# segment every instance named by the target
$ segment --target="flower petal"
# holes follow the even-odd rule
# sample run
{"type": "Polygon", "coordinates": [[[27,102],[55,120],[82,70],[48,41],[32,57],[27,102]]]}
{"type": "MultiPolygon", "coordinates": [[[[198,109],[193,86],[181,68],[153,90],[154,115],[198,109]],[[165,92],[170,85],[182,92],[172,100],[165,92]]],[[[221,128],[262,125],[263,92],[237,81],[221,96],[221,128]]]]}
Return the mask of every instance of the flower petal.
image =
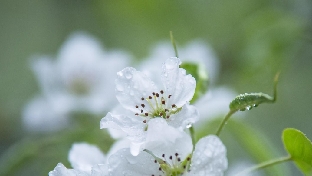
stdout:
{"type": "Polygon", "coordinates": [[[97,164],[104,164],[106,163],[106,159],[104,155],[100,150],[98,147],[85,143],[75,143],[77,144],[73,144],[69,152],[68,159],[71,164],[73,168],[78,170],[88,172],[90,173],[91,171],[92,166],[96,165],[97,164]]]}
{"type": "Polygon", "coordinates": [[[182,108],[182,110],[176,114],[171,115],[169,119],[168,124],[176,128],[184,129],[188,127],[190,125],[194,124],[199,118],[199,114],[195,106],[189,105],[188,101],[182,108]]]}
{"type": "Polygon", "coordinates": [[[146,124],[144,124],[140,118],[134,115],[130,117],[125,115],[115,115],[111,113],[109,113],[101,120],[100,125],[100,127],[101,129],[106,128],[112,128],[123,131],[124,132],[127,134],[129,139],[134,142],[140,142],[144,140],[145,140],[144,130],[146,126],[146,124]]]}
{"type": "Polygon", "coordinates": [[[108,160],[109,171],[109,175],[115,176],[136,176],[157,175],[163,175],[163,174],[160,170],[159,172],[159,167],[158,163],[154,163],[154,158],[149,154],[145,152],[141,152],[138,156],[134,156],[130,153],[129,149],[121,149],[110,157],[108,160]]]}
{"type": "Polygon", "coordinates": [[[108,176],[108,165],[106,164],[97,164],[96,166],[92,167],[92,169],[91,176],[108,176]]]}
{"type": "Polygon", "coordinates": [[[192,158],[190,171],[189,175],[204,176],[222,176],[225,170],[227,169],[228,163],[226,156],[226,148],[218,137],[214,135],[210,135],[208,136],[203,138],[198,141],[195,147],[195,149],[192,158]]]}
{"type": "Polygon", "coordinates": [[[72,169],[67,169],[62,163],[58,163],[54,170],[49,172],[49,176],[79,176],[77,175],[82,176],[88,176],[88,174],[72,169]]]}
{"type": "Polygon", "coordinates": [[[180,158],[186,158],[186,156],[192,152],[192,141],[189,135],[187,134],[183,131],[177,129],[171,126],[169,126],[165,120],[161,118],[154,118],[156,119],[151,119],[148,124],[147,136],[146,137],[145,149],[152,151],[154,155],[161,158],[164,153],[166,158],[168,161],[171,154],[172,156],[176,153],[178,153],[180,158]]]}
{"type": "Polygon", "coordinates": [[[181,60],[175,57],[173,57],[166,60],[162,67],[162,81],[167,95],[171,95],[171,99],[168,99],[169,103],[170,104],[174,104],[179,107],[182,107],[186,102],[191,100],[193,96],[195,91],[196,83],[195,78],[194,78],[190,75],[186,75],[186,71],[178,66],[181,64],[181,60]]]}
{"type": "Polygon", "coordinates": [[[141,106],[142,102],[141,98],[147,98],[147,96],[153,94],[151,93],[156,91],[156,87],[152,81],[143,73],[138,71],[137,72],[135,68],[128,67],[117,73],[117,78],[115,82],[116,84],[116,96],[121,105],[125,108],[139,113],[139,109],[135,107],[136,105],[141,106]]]}

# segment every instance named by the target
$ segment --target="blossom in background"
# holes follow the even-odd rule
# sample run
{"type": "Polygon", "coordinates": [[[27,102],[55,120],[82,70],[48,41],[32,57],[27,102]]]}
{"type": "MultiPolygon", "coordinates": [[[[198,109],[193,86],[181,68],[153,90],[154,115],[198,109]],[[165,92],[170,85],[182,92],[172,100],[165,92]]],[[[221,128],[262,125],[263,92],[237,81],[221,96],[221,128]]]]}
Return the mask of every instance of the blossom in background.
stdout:
{"type": "Polygon", "coordinates": [[[104,176],[108,175],[107,162],[106,163],[107,158],[106,157],[96,146],[85,143],[75,143],[77,144],[73,144],[72,148],[70,150],[69,154],[68,159],[73,168],[74,169],[68,169],[61,163],[57,164],[57,165],[53,171],[49,172],[49,176],[100,176],[104,176]]]}
{"type": "Polygon", "coordinates": [[[109,157],[108,162],[109,171],[110,175],[136,175],[140,176],[147,175],[160,175],[164,176],[171,175],[214,176],[222,176],[227,167],[226,149],[225,147],[217,136],[211,135],[200,139],[195,146],[194,152],[192,153],[193,146],[190,136],[183,131],[177,129],[167,124],[165,120],[161,118],[157,118],[150,120],[149,124],[150,131],[146,140],[145,147],[149,152],[140,152],[137,156],[133,156],[128,149],[121,149],[109,157]]]}
{"type": "MultiPolygon", "coordinates": [[[[116,72],[128,65],[131,58],[129,54],[123,51],[118,50],[108,51],[104,50],[99,41],[92,37],[84,33],[79,32],[72,34],[61,48],[55,60],[47,56],[37,57],[32,60],[32,68],[39,82],[40,87],[42,91],[42,97],[50,104],[50,102],[58,102],[60,107],[62,107],[63,116],[67,116],[73,112],[85,112],[93,114],[101,114],[105,112],[116,105],[117,101],[114,95],[114,80],[116,72]]],[[[40,119],[37,112],[31,112],[32,110],[39,111],[34,108],[29,109],[29,105],[27,105],[23,115],[24,117],[24,121],[40,119]],[[31,114],[36,114],[37,116],[32,118],[31,114]]],[[[52,106],[50,110],[48,108],[41,118],[54,118],[50,115],[46,116],[45,113],[53,114],[49,112],[60,111],[52,106]]],[[[60,118],[54,117],[55,122],[60,118]]],[[[43,127],[50,124],[42,124],[43,127]]]]}
{"type": "MultiPolygon", "coordinates": [[[[183,47],[178,46],[178,50],[179,58],[182,62],[188,62],[197,63],[203,65],[208,74],[210,83],[213,84],[216,82],[219,72],[219,61],[216,56],[212,48],[206,43],[202,41],[198,40],[193,40],[183,47]]],[[[151,48],[149,56],[148,56],[142,60],[144,61],[140,63],[140,69],[146,74],[154,78],[154,73],[157,73],[158,69],[155,65],[158,65],[159,62],[163,62],[162,58],[167,58],[175,56],[174,48],[170,42],[160,42],[151,48]]],[[[157,82],[157,77],[155,79],[157,82]]]]}
{"type": "Polygon", "coordinates": [[[138,71],[134,68],[128,67],[117,73],[116,86],[116,97],[124,109],[114,114],[110,111],[101,121],[101,128],[113,128],[124,132],[132,142],[131,149],[132,154],[137,155],[141,150],[145,140],[146,140],[146,131],[148,131],[148,121],[153,118],[158,117],[165,119],[168,124],[176,128],[183,129],[196,121],[198,117],[198,113],[195,107],[188,103],[192,98],[195,90],[196,82],[194,78],[190,75],[186,75],[186,71],[178,66],[182,62],[177,58],[173,57],[168,59],[167,59],[159,69],[162,84],[155,85],[153,81],[142,72],[138,71]]]}

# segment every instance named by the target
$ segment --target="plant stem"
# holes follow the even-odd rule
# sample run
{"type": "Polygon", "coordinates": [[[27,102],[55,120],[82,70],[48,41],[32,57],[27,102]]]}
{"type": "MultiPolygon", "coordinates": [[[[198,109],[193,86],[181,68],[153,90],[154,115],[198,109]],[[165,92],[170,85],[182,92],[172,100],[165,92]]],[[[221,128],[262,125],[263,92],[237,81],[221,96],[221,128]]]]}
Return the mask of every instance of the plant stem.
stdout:
{"type": "Polygon", "coordinates": [[[238,110],[234,110],[236,111],[229,111],[228,113],[223,120],[220,125],[216,133],[217,136],[219,136],[221,131],[222,131],[222,130],[224,126],[231,116],[232,115],[238,110]]]}
{"type": "Polygon", "coordinates": [[[245,170],[235,175],[237,176],[246,174],[256,170],[261,169],[272,166],[278,164],[292,160],[291,156],[286,156],[288,157],[284,157],[275,159],[261,163],[245,170]]]}
{"type": "Polygon", "coordinates": [[[195,134],[193,126],[192,125],[189,129],[192,140],[193,148],[193,152],[194,150],[196,141],[195,136],[195,134]]]}
{"type": "Polygon", "coordinates": [[[178,53],[177,49],[173,35],[172,31],[170,31],[170,37],[172,44],[174,48],[175,54],[175,55],[178,59],[178,53]]]}

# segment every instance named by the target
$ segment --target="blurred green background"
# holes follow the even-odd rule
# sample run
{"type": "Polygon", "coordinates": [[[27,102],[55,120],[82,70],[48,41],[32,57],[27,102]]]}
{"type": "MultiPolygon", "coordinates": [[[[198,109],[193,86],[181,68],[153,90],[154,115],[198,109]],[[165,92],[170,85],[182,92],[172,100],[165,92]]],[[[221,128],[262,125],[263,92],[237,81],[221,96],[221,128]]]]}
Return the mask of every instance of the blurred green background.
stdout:
{"type": "MultiPolygon", "coordinates": [[[[24,106],[39,90],[38,84],[30,68],[30,56],[37,54],[48,54],[54,57],[65,40],[73,31],[85,31],[98,38],[106,48],[120,48],[130,52],[139,60],[149,54],[150,48],[157,42],[163,40],[169,40],[169,31],[173,31],[178,46],[183,46],[189,41],[196,39],[202,39],[211,45],[221,62],[220,76],[216,85],[227,85],[239,93],[252,92],[264,92],[272,94],[273,78],[276,72],[281,71],[280,79],[278,87],[278,101],[272,105],[262,105],[246,113],[245,122],[250,125],[250,134],[254,130],[259,131],[272,143],[276,151],[275,156],[281,156],[285,154],[280,137],[283,129],[287,127],[293,127],[303,131],[311,140],[312,136],[312,108],[311,103],[312,91],[312,0],[199,0],[195,1],[179,0],[167,1],[163,0],[155,1],[137,0],[131,1],[89,1],[77,0],[31,1],[3,0],[0,4],[0,138],[0,155],[6,155],[0,164],[14,162],[12,158],[8,162],[8,151],[20,146],[41,152],[37,155],[29,151],[15,152],[16,156],[22,156],[26,153],[32,153],[35,157],[16,165],[10,175],[45,175],[60,162],[67,164],[67,153],[72,141],[64,142],[60,145],[48,145],[50,141],[63,139],[50,139],[37,150],[34,141],[46,137],[28,133],[23,128],[21,122],[21,112],[24,106]],[[58,151],[56,156],[49,152],[58,151]]],[[[230,157],[230,164],[241,154],[246,157],[243,151],[235,142],[229,140],[228,152],[230,157]]],[[[105,141],[110,139],[97,128],[94,133],[99,135],[89,138],[75,135],[72,140],[105,141]]],[[[300,175],[294,165],[290,163],[284,165],[291,168],[290,175],[300,175]]],[[[108,147],[103,145],[102,150],[107,151],[108,147]]],[[[226,138],[227,132],[220,137],[226,138]]],[[[98,125],[98,121],[90,122],[98,125]]],[[[65,134],[71,136],[70,132],[65,134]]]]}

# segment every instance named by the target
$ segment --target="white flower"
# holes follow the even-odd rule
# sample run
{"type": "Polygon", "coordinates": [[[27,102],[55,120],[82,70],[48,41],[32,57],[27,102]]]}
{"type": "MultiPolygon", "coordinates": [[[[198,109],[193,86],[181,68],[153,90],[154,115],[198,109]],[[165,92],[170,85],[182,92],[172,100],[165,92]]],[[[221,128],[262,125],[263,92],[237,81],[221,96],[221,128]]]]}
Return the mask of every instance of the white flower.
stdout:
{"type": "Polygon", "coordinates": [[[192,99],[195,89],[196,84],[195,80],[191,75],[187,75],[184,69],[179,68],[180,60],[174,57],[166,60],[159,71],[161,74],[162,85],[155,85],[145,74],[130,67],[128,67],[117,73],[116,86],[117,99],[123,107],[125,109],[119,109],[119,112],[108,113],[101,121],[101,128],[112,128],[123,131],[127,134],[133,145],[141,146],[145,139],[145,133],[148,129],[148,121],[156,117],[160,117],[166,120],[168,124],[176,128],[183,129],[196,121],[198,117],[198,113],[194,106],[189,105],[188,101],[192,99]]]}
{"type": "MultiPolygon", "coordinates": [[[[219,61],[216,56],[216,55],[210,46],[206,43],[202,41],[198,40],[194,40],[183,47],[178,47],[178,51],[179,57],[182,62],[191,62],[200,64],[204,66],[204,68],[208,73],[210,83],[215,83],[217,79],[219,72],[219,61]]],[[[171,42],[160,42],[151,48],[150,54],[147,58],[143,59],[143,63],[141,63],[140,69],[145,73],[153,77],[157,71],[157,67],[154,66],[161,60],[158,58],[167,58],[175,56],[174,50],[171,42]]]]}
{"type": "Polygon", "coordinates": [[[75,33],[69,37],[69,38],[61,48],[56,60],[45,57],[41,57],[33,60],[32,67],[38,78],[44,95],[52,98],[53,95],[58,95],[62,96],[68,100],[69,111],[86,111],[92,113],[100,113],[104,112],[112,107],[117,103],[113,94],[114,89],[113,80],[117,71],[125,67],[128,63],[130,58],[128,54],[122,51],[114,51],[108,52],[103,50],[99,41],[92,37],[83,33],[75,33]]]}
{"type": "Polygon", "coordinates": [[[69,124],[69,120],[67,112],[67,107],[61,105],[65,104],[61,98],[55,97],[51,100],[45,97],[41,96],[41,97],[37,96],[32,99],[25,107],[23,111],[23,123],[26,129],[30,131],[37,131],[44,132],[55,131],[63,128],[69,124]]]}
{"type": "Polygon", "coordinates": [[[106,160],[107,160],[105,156],[96,146],[85,143],[75,143],[77,144],[73,144],[72,148],[70,150],[68,158],[73,168],[74,169],[67,169],[63,164],[59,163],[55,168],[53,171],[49,172],[49,176],[72,176],[70,175],[77,176],[103,176],[108,175],[107,165],[106,160]]]}
{"type": "Polygon", "coordinates": [[[32,68],[39,81],[42,92],[40,96],[45,100],[44,104],[54,105],[49,109],[37,103],[38,107],[35,107],[35,103],[31,102],[26,108],[23,119],[28,129],[32,123],[34,128],[39,127],[45,127],[39,129],[59,129],[61,128],[49,127],[50,123],[41,123],[44,122],[54,121],[51,124],[59,123],[59,127],[65,126],[66,119],[60,120],[60,118],[66,118],[71,113],[75,111],[82,111],[97,115],[106,112],[118,103],[114,95],[114,79],[116,76],[116,72],[128,65],[130,57],[128,54],[122,51],[104,51],[99,41],[88,35],[80,32],[72,34],[61,48],[55,60],[45,56],[32,59],[32,68]],[[61,115],[59,112],[61,108],[61,115]],[[40,108],[42,113],[40,113],[40,108]]]}
{"type": "Polygon", "coordinates": [[[222,176],[227,167],[226,149],[218,137],[213,135],[205,137],[199,140],[195,147],[193,154],[192,151],[192,142],[190,136],[184,132],[172,127],[168,125],[164,119],[156,118],[149,121],[149,129],[151,130],[147,136],[147,141],[144,147],[153,153],[142,152],[136,156],[133,156],[128,149],[122,149],[114,154],[108,159],[109,175],[138,175],[136,176],[145,175],[160,175],[164,176],[171,175],[212,176],[222,176]]]}

